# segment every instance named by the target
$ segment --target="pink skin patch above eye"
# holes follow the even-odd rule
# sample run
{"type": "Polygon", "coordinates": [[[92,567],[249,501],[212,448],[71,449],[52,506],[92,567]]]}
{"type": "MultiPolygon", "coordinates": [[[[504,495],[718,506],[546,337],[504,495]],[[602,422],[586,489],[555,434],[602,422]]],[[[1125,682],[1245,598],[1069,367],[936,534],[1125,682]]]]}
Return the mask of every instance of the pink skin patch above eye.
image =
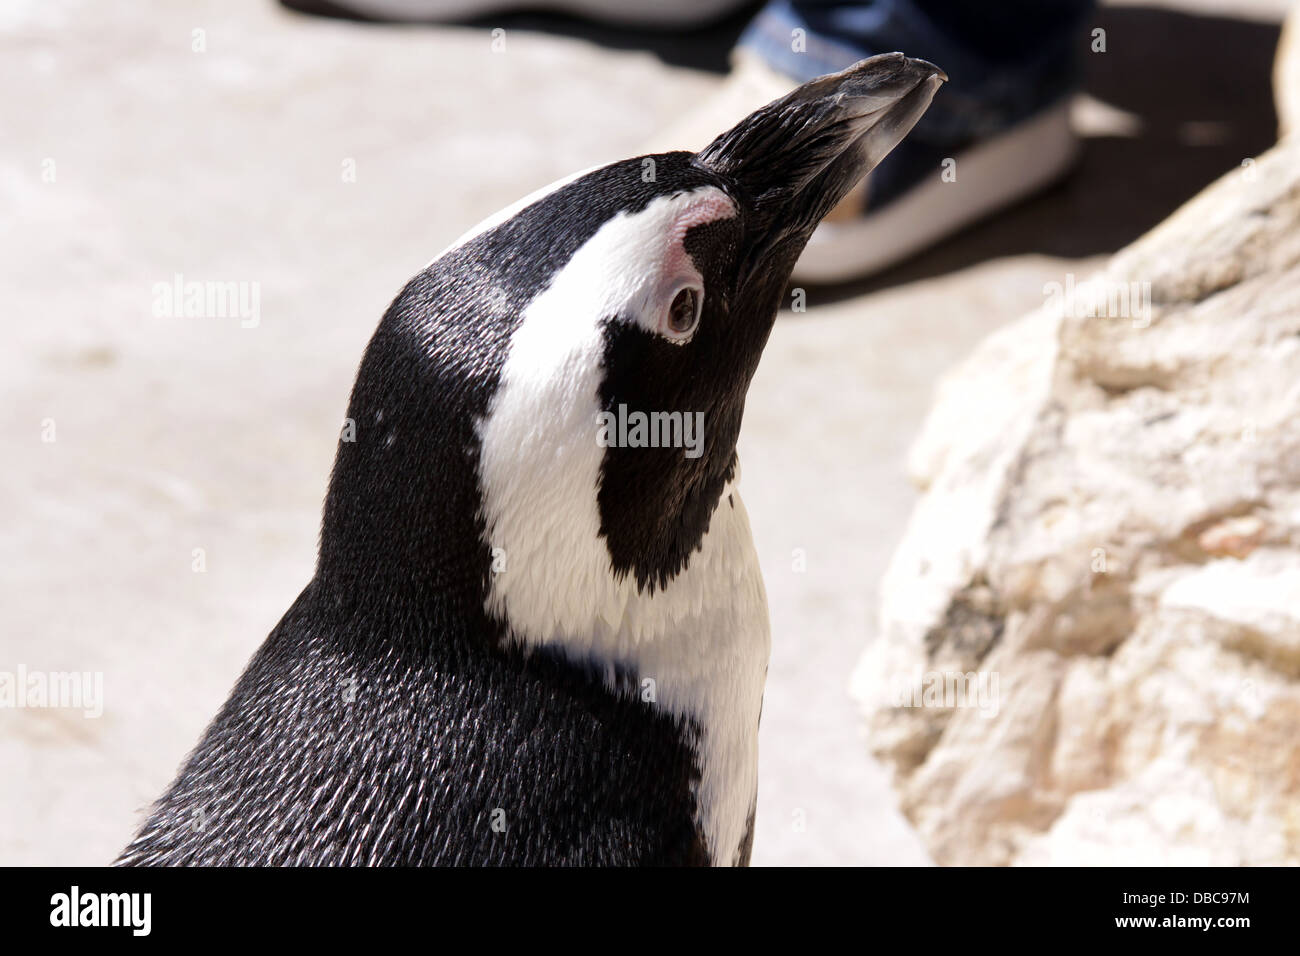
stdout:
{"type": "Polygon", "coordinates": [[[664,273],[666,277],[692,277],[698,280],[699,274],[684,247],[684,235],[692,228],[736,216],[737,209],[733,201],[719,190],[710,189],[694,202],[676,219],[670,236],[669,247],[664,262],[664,273]]]}
{"type": "Polygon", "coordinates": [[[708,294],[701,274],[685,248],[685,235],[690,229],[737,216],[738,209],[734,202],[716,187],[708,187],[698,191],[676,195],[668,200],[674,216],[666,225],[655,277],[647,293],[647,300],[641,308],[639,321],[645,324],[648,329],[675,344],[686,344],[694,334],[694,326],[687,332],[676,332],[669,325],[669,315],[673,298],[684,288],[695,288],[703,300],[708,294]]]}

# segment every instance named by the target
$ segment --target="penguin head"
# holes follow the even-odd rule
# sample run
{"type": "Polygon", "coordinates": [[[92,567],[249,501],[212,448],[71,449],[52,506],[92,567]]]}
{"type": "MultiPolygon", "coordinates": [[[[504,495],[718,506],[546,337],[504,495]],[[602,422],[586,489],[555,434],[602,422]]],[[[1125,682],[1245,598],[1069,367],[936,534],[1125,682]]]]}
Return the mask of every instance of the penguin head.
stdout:
{"type": "Polygon", "coordinates": [[[607,576],[649,591],[665,587],[686,567],[736,474],[735,451],[746,394],[797,258],[821,218],[911,129],[946,76],[928,62],[887,53],[803,85],[743,120],[697,153],[671,152],[628,159],[567,179],[499,214],[466,235],[407,285],[381,322],[359,374],[349,415],[357,424],[357,441],[340,445],[323,531],[322,571],[332,544],[347,540],[348,567],[356,567],[360,538],[370,538],[374,561],[406,575],[457,567],[443,552],[455,535],[471,538],[515,577],[533,575],[531,605],[567,600],[548,592],[600,591],[607,576]],[[572,579],[557,586],[555,567],[572,579]]]}
{"type": "Polygon", "coordinates": [[[794,266],[816,226],[864,174],[890,152],[923,114],[946,75],[930,63],[895,53],[872,57],[843,72],[819,78],[756,111],[696,154],[676,153],[640,158],[639,168],[656,170],[659,195],[641,216],[649,228],[628,263],[610,262],[609,276],[634,268],[644,281],[640,295],[607,312],[601,406],[623,428],[622,407],[649,415],[695,414],[703,445],[687,450],[616,443],[606,449],[599,488],[602,525],[616,572],[633,572],[641,586],[664,585],[686,564],[735,470],[735,450],[747,390],[772,327],[794,266]]]}

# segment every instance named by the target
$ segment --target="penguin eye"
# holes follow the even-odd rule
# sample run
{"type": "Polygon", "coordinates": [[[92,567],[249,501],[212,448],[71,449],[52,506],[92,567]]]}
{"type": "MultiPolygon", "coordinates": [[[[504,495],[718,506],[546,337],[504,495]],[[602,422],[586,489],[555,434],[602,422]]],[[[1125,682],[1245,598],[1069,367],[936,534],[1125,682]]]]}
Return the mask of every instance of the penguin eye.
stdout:
{"type": "Polygon", "coordinates": [[[702,294],[698,289],[691,287],[681,288],[675,295],[669,309],[667,323],[670,333],[674,336],[681,337],[687,335],[694,330],[700,318],[702,294]]]}

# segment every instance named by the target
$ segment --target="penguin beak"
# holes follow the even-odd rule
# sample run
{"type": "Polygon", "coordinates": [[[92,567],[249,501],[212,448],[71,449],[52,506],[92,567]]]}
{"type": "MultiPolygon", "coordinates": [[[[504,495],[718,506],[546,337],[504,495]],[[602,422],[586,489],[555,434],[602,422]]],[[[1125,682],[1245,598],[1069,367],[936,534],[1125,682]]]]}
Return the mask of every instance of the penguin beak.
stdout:
{"type": "Polygon", "coordinates": [[[895,52],[869,57],[841,72],[814,79],[755,112],[696,154],[696,161],[733,182],[740,197],[757,213],[762,248],[770,250],[774,244],[795,240],[799,251],[819,222],[859,180],[887,155],[916,124],[947,75],[934,64],[895,52]]]}

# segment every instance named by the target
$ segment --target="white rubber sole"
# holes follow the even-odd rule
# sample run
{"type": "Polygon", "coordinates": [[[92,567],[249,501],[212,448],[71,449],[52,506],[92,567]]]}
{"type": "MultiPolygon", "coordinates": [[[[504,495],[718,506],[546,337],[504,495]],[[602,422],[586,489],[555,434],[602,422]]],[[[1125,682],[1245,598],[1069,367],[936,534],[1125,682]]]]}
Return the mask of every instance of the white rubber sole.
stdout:
{"type": "Polygon", "coordinates": [[[863,278],[910,257],[969,224],[1044,187],[1067,171],[1077,157],[1080,143],[1070,127],[1068,99],[998,136],[955,156],[955,180],[945,183],[940,169],[881,210],[849,222],[823,222],[814,233],[793,273],[794,282],[833,283],[863,278]]]}
{"type": "Polygon", "coordinates": [[[521,10],[541,10],[562,13],[611,24],[662,28],[694,26],[714,21],[743,5],[746,0],[332,0],[338,5],[355,13],[379,19],[399,21],[448,20],[465,19],[521,10]]]}

